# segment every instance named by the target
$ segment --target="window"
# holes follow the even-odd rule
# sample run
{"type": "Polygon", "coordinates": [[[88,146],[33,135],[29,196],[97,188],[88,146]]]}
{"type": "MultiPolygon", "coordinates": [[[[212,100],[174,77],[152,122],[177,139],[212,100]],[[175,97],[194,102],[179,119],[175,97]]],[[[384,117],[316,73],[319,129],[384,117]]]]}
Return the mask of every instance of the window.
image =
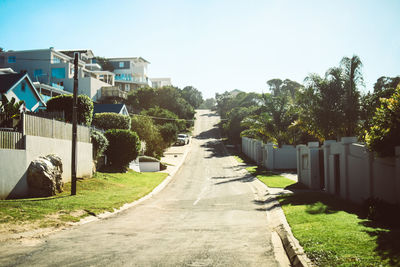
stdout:
{"type": "Polygon", "coordinates": [[[23,82],[21,84],[21,90],[24,91],[25,91],[26,84],[27,83],[23,82]]]}
{"type": "Polygon", "coordinates": [[[119,68],[124,68],[124,62],[119,62],[119,68]]]}
{"type": "Polygon", "coordinates": [[[125,91],[129,91],[130,89],[130,88],[129,84],[125,84],[125,91]]]}
{"type": "Polygon", "coordinates": [[[8,59],[8,63],[16,63],[16,57],[14,56],[9,56],[8,59]]]}
{"type": "Polygon", "coordinates": [[[65,77],[65,68],[52,68],[52,73],[51,71],[52,78],[64,79],[65,77]]]}

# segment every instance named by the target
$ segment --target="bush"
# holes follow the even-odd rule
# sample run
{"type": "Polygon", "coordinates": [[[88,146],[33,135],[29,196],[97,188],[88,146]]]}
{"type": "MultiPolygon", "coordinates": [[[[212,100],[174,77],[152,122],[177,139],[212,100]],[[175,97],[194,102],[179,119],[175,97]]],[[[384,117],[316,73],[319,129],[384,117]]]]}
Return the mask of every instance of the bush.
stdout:
{"type": "Polygon", "coordinates": [[[394,156],[395,153],[394,148],[400,145],[400,85],[398,85],[392,97],[387,99],[383,98],[381,100],[381,107],[376,109],[374,117],[373,117],[370,129],[367,131],[365,139],[367,145],[369,149],[376,152],[380,156],[394,156]]]}
{"type": "Polygon", "coordinates": [[[139,162],[158,162],[160,161],[156,158],[148,156],[140,156],[139,158],[139,162]]]}
{"type": "Polygon", "coordinates": [[[143,116],[132,116],[132,124],[131,129],[137,133],[141,141],[145,141],[146,145],[145,155],[154,157],[159,158],[163,155],[163,149],[167,147],[164,142],[159,130],[151,118],[143,116]]]}
{"type": "Polygon", "coordinates": [[[91,131],[91,141],[93,145],[93,156],[94,160],[95,160],[102,156],[109,143],[105,136],[100,132],[95,130],[91,131]]]}
{"type": "Polygon", "coordinates": [[[92,125],[98,128],[106,130],[113,129],[125,129],[129,130],[131,127],[131,120],[129,116],[115,113],[97,113],[96,115],[95,113],[93,120],[92,125]]]}
{"type": "Polygon", "coordinates": [[[168,146],[176,141],[177,136],[178,132],[178,129],[175,124],[171,123],[166,123],[166,124],[159,126],[159,130],[162,137],[166,145],[168,146]]]}
{"type": "MultiPolygon", "coordinates": [[[[64,111],[65,115],[66,122],[72,122],[72,115],[73,95],[60,95],[51,98],[46,104],[48,111],[64,111]]],[[[79,95],[78,98],[77,123],[89,126],[92,122],[93,110],[93,102],[88,96],[84,95],[79,95]]]]}
{"type": "Polygon", "coordinates": [[[105,152],[105,154],[107,157],[108,164],[113,168],[120,170],[126,171],[128,167],[130,162],[137,158],[140,150],[140,141],[138,135],[134,132],[129,130],[123,129],[112,129],[105,132],[105,136],[108,140],[109,144],[105,152]]]}

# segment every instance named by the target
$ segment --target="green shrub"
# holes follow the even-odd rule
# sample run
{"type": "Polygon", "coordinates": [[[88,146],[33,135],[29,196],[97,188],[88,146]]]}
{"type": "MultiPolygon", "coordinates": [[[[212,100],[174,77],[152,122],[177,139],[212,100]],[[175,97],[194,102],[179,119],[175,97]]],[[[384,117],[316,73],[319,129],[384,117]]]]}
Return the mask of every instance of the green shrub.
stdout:
{"type": "Polygon", "coordinates": [[[159,130],[162,137],[164,141],[167,145],[168,146],[176,141],[177,136],[178,132],[178,129],[175,124],[171,123],[166,123],[164,124],[159,126],[159,130]]]}
{"type": "MultiPolygon", "coordinates": [[[[65,115],[66,122],[72,122],[72,115],[73,95],[60,95],[51,98],[46,104],[48,111],[64,111],[65,115]]],[[[77,120],[79,124],[84,124],[88,126],[92,123],[93,110],[93,102],[88,96],[84,95],[78,95],[78,101],[77,120]]]]}
{"type": "Polygon", "coordinates": [[[399,146],[400,144],[400,85],[398,85],[392,97],[387,99],[383,98],[381,100],[381,107],[377,108],[371,124],[372,125],[366,134],[365,140],[367,145],[369,149],[376,152],[380,156],[394,156],[395,151],[394,150],[395,146],[399,146]]]}
{"type": "Polygon", "coordinates": [[[163,155],[163,149],[167,147],[165,144],[158,128],[153,122],[151,118],[143,116],[132,116],[132,124],[131,129],[137,133],[141,141],[145,141],[146,145],[145,155],[154,157],[159,158],[163,155]]]}
{"type": "Polygon", "coordinates": [[[101,132],[94,130],[92,131],[91,132],[91,141],[93,145],[93,156],[94,160],[95,160],[102,156],[109,143],[107,139],[101,132]]]}
{"type": "Polygon", "coordinates": [[[129,130],[123,129],[111,129],[105,132],[105,136],[108,140],[109,144],[105,152],[105,154],[107,157],[108,164],[113,168],[120,170],[127,170],[129,164],[132,160],[136,159],[139,153],[140,149],[140,141],[138,135],[134,132],[129,130]]]}
{"type": "Polygon", "coordinates": [[[156,158],[148,156],[141,156],[137,159],[139,159],[139,162],[158,162],[160,161],[156,158]]]}
{"type": "Polygon", "coordinates": [[[113,129],[125,129],[129,130],[131,127],[131,120],[129,116],[115,113],[97,113],[96,115],[95,113],[93,120],[92,125],[98,128],[106,130],[113,129]]]}

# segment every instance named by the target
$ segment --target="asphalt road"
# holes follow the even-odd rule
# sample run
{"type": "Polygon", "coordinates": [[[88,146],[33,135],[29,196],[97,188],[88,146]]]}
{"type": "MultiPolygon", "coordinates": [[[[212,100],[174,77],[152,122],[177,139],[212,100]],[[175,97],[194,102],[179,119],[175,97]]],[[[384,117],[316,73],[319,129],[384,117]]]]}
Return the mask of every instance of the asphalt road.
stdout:
{"type": "Polygon", "coordinates": [[[103,220],[93,222],[56,233],[31,244],[27,243],[0,245],[0,266],[179,266],[279,266],[275,259],[268,219],[262,203],[262,191],[253,180],[239,169],[233,158],[228,156],[219,139],[219,133],[215,125],[219,121],[219,117],[207,111],[198,112],[191,149],[185,162],[167,187],[152,198],[134,207],[103,220]]]}

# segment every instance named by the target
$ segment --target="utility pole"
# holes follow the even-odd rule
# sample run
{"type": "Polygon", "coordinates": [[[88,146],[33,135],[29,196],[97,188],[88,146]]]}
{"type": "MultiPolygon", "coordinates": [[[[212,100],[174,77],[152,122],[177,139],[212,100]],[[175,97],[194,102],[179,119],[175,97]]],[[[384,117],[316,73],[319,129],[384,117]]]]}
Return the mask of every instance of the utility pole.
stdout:
{"type": "Polygon", "coordinates": [[[78,74],[78,53],[74,53],[74,80],[73,97],[72,124],[73,122],[72,129],[72,148],[71,169],[71,195],[76,195],[76,187],[77,179],[76,175],[77,151],[77,108],[78,74]]]}

